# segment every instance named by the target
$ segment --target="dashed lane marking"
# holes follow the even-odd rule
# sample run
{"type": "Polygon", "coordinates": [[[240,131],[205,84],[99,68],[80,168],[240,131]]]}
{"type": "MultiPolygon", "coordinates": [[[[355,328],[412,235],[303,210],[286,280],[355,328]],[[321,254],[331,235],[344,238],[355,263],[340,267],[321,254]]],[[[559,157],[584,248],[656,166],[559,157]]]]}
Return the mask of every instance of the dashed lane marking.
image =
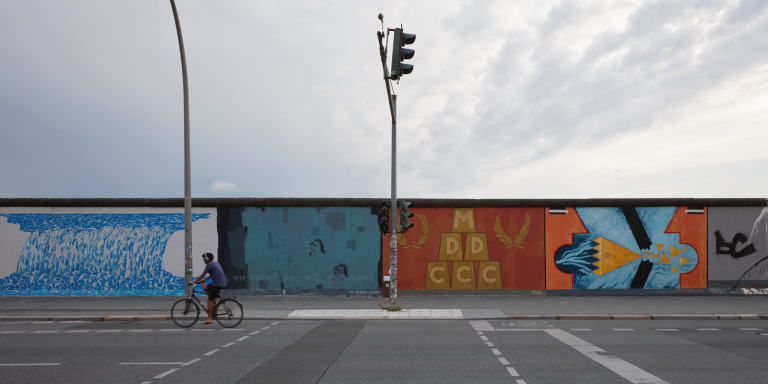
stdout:
{"type": "Polygon", "coordinates": [[[527,383],[523,380],[521,379],[517,379],[519,380],[516,380],[516,384],[525,384],[527,383]]]}
{"type": "Polygon", "coordinates": [[[204,354],[204,356],[210,356],[219,351],[221,350],[219,349],[216,349],[212,350],[204,354]]]}
{"type": "Polygon", "coordinates": [[[487,346],[492,347],[494,347],[493,343],[489,341],[487,341],[485,342],[487,346]]]}
{"type": "Polygon", "coordinates": [[[571,334],[561,329],[544,329],[543,331],[580,352],[594,361],[600,364],[633,383],[640,384],[668,384],[667,382],[618,357],[599,353],[606,353],[602,349],[571,334]]]}
{"type": "Polygon", "coordinates": [[[515,377],[519,377],[519,375],[517,371],[512,367],[510,366],[511,367],[506,367],[511,376],[515,377]]]}
{"type": "Polygon", "coordinates": [[[275,322],[269,325],[273,326],[278,324],[281,322],[275,322]]]}
{"type": "Polygon", "coordinates": [[[215,330],[211,329],[193,329],[190,331],[195,332],[211,332],[215,330]]]}
{"type": "Polygon", "coordinates": [[[181,329],[160,329],[160,332],[179,332],[184,331],[181,329]]]}
{"type": "Polygon", "coordinates": [[[481,339],[484,341],[488,341],[490,340],[486,337],[488,336],[481,336],[481,339]]]}
{"type": "Polygon", "coordinates": [[[739,330],[748,331],[759,331],[763,329],[761,328],[739,328],[739,330]]]}
{"type": "Polygon", "coordinates": [[[182,366],[188,366],[195,363],[196,362],[201,361],[199,360],[203,360],[199,358],[195,359],[194,359],[181,365],[182,366]]]}
{"type": "Polygon", "coordinates": [[[696,330],[700,331],[721,331],[721,329],[715,328],[703,328],[699,329],[696,330]]]}
{"type": "Polygon", "coordinates": [[[91,332],[91,330],[68,330],[63,333],[84,333],[91,332]]]}
{"type": "Polygon", "coordinates": [[[633,329],[612,329],[615,331],[625,332],[628,331],[636,331],[633,329]]]}
{"type": "Polygon", "coordinates": [[[0,367],[21,366],[57,366],[61,364],[62,363],[19,363],[17,364],[0,364],[0,367]]]}
{"type": "Polygon", "coordinates": [[[2,331],[0,333],[7,334],[14,334],[25,333],[28,331],[2,331]]]}
{"type": "Polygon", "coordinates": [[[180,365],[185,364],[182,362],[124,362],[122,363],[117,364],[119,365],[180,365]]]}
{"type": "Polygon", "coordinates": [[[260,330],[256,330],[258,331],[255,331],[249,334],[250,335],[254,335],[260,332],[260,330]]]}
{"type": "Polygon", "coordinates": [[[171,374],[180,369],[178,368],[174,368],[154,377],[156,379],[162,378],[171,374]]]}
{"type": "Polygon", "coordinates": [[[60,331],[33,331],[35,332],[31,332],[36,334],[38,333],[42,333],[46,334],[53,333],[57,333],[60,331]]]}
{"type": "Polygon", "coordinates": [[[477,332],[477,334],[482,336],[483,335],[485,334],[482,332],[477,332]]]}
{"type": "Polygon", "coordinates": [[[493,353],[493,354],[498,356],[501,355],[501,354],[499,350],[495,348],[491,348],[491,350],[493,353]]]}
{"type": "Polygon", "coordinates": [[[98,330],[95,332],[100,333],[116,333],[124,331],[122,330],[98,330]]]}
{"type": "Polygon", "coordinates": [[[503,357],[498,357],[499,361],[504,365],[508,365],[510,364],[507,359],[506,359],[503,357]]]}
{"type": "Polygon", "coordinates": [[[265,330],[269,328],[270,328],[270,326],[266,326],[262,328],[261,329],[261,330],[265,330]]]}
{"type": "Polygon", "coordinates": [[[126,332],[152,332],[152,330],[150,329],[137,329],[133,330],[129,330],[126,332]]]}
{"type": "Polygon", "coordinates": [[[220,331],[242,331],[245,329],[236,329],[232,328],[234,329],[223,329],[220,331]]]}
{"type": "Polygon", "coordinates": [[[245,340],[251,336],[244,336],[236,340],[238,342],[245,340]]]}
{"type": "Polygon", "coordinates": [[[656,329],[657,331],[666,332],[677,332],[680,330],[676,329],[656,329]]]}
{"type": "Polygon", "coordinates": [[[231,342],[231,343],[226,344],[220,347],[225,348],[236,344],[235,342],[231,342]]]}

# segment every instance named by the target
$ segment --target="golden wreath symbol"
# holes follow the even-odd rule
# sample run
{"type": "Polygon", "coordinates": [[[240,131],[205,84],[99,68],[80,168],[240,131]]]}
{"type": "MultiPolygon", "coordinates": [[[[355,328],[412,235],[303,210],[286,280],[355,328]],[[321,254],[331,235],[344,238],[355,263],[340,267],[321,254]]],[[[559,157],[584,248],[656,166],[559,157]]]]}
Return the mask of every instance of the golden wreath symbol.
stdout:
{"type": "MultiPolygon", "coordinates": [[[[411,248],[420,249],[421,246],[425,244],[429,235],[429,224],[424,215],[419,213],[413,214],[419,219],[422,225],[422,234],[417,244],[413,245],[409,245],[404,238],[399,232],[397,235],[397,239],[398,243],[405,248],[411,248]]],[[[400,216],[398,215],[396,223],[399,223],[400,216]]]]}
{"type": "Polygon", "coordinates": [[[530,224],[530,216],[526,211],[525,220],[523,226],[517,236],[514,242],[505,234],[502,228],[500,218],[500,214],[497,216],[494,228],[496,236],[503,244],[507,245],[506,249],[510,248],[513,246],[523,249],[524,247],[520,245],[524,240],[527,237],[530,224]]]}

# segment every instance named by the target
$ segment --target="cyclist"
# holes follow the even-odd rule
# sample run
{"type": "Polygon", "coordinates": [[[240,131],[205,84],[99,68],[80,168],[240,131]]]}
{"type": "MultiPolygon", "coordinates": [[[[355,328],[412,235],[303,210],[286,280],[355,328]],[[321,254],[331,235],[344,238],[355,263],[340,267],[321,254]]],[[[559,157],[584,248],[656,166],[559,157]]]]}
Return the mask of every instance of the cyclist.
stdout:
{"type": "Polygon", "coordinates": [[[207,274],[210,274],[210,278],[213,280],[209,287],[204,286],[208,297],[207,309],[208,315],[207,320],[201,324],[207,325],[213,323],[213,312],[214,300],[219,297],[219,291],[227,286],[227,280],[223,270],[220,264],[213,261],[214,257],[212,253],[204,253],[202,256],[206,266],[202,274],[194,281],[190,282],[190,285],[192,285],[203,282],[207,274]]]}

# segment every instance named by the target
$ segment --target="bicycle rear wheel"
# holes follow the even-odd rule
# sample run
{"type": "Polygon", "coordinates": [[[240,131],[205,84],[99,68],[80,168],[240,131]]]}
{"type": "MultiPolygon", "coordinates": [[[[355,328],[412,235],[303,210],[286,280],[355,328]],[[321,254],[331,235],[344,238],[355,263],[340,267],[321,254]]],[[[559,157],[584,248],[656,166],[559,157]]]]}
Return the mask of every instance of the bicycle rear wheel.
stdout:
{"type": "Polygon", "coordinates": [[[191,299],[180,299],[173,304],[171,311],[171,318],[176,325],[180,327],[189,327],[196,323],[199,318],[200,312],[199,306],[191,299]]]}
{"type": "Polygon", "coordinates": [[[243,312],[241,304],[235,300],[231,299],[223,299],[217,304],[215,311],[216,312],[215,317],[218,323],[225,328],[231,328],[236,326],[243,320],[243,312]]]}

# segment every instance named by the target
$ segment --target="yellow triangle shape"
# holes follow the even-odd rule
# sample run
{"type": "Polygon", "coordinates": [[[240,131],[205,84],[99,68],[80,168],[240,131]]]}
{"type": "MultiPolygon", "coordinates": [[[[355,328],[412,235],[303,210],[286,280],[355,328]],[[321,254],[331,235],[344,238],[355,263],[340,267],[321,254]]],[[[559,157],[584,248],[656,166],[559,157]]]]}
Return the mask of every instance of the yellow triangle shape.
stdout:
{"type": "Polygon", "coordinates": [[[670,246],[670,251],[671,257],[674,257],[684,252],[674,247],[670,246]]]}
{"type": "Polygon", "coordinates": [[[658,250],[659,251],[660,251],[664,248],[664,244],[656,244],[656,246],[658,250]]]}
{"type": "Polygon", "coordinates": [[[681,266],[686,263],[690,262],[691,260],[685,258],[681,256],[680,258],[679,256],[679,265],[681,266]]]}
{"type": "Polygon", "coordinates": [[[653,254],[653,257],[654,259],[658,257],[660,255],[656,254],[653,254]]]}
{"type": "Polygon", "coordinates": [[[592,256],[599,260],[593,264],[599,267],[592,272],[600,276],[601,276],[641,257],[641,255],[612,242],[604,238],[601,237],[594,240],[599,245],[593,248],[599,252],[592,256]]]}
{"type": "Polygon", "coordinates": [[[683,250],[687,250],[689,248],[685,247],[684,246],[683,250]]]}
{"type": "Polygon", "coordinates": [[[666,255],[662,253],[661,258],[659,262],[660,263],[671,263],[671,261],[666,255]]]}
{"type": "Polygon", "coordinates": [[[671,268],[671,269],[673,273],[675,272],[679,272],[679,269],[678,269],[674,267],[671,268]]]}

